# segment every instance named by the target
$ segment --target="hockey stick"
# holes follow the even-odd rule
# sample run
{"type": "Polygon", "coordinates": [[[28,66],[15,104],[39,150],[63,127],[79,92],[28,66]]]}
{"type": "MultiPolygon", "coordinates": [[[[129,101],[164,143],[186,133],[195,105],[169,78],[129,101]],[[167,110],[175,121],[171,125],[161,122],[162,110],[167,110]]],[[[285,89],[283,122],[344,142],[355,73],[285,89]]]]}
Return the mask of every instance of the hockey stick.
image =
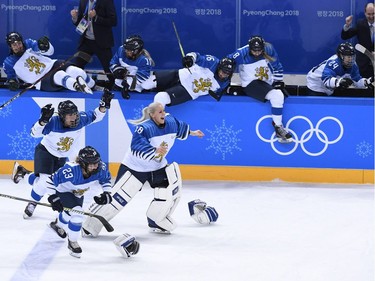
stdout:
{"type": "MultiPolygon", "coordinates": [[[[125,77],[130,77],[132,78],[132,82],[130,88],[131,90],[135,90],[134,89],[136,85],[137,80],[136,79],[136,75],[132,75],[126,74],[125,77]]],[[[87,70],[84,71],[88,74],[105,75],[112,75],[112,73],[102,72],[99,71],[99,72],[87,70]]]]}
{"type": "MultiPolygon", "coordinates": [[[[108,232],[112,232],[114,229],[104,217],[90,213],[73,209],[72,208],[64,207],[64,211],[76,213],[88,216],[93,217],[99,220],[103,225],[108,232]]],[[[0,197],[2,197],[10,199],[22,201],[39,205],[47,207],[52,207],[50,204],[46,203],[39,202],[30,200],[23,198],[13,196],[0,193],[0,197]]]]}
{"type": "MultiPolygon", "coordinates": [[[[183,57],[185,57],[185,53],[183,49],[179,35],[175,24],[173,20],[172,23],[175,33],[179,46],[182,56],[183,57]]],[[[191,75],[191,72],[189,68],[186,68],[189,70],[189,71],[191,75]]]]}
{"type": "Polygon", "coordinates": [[[370,51],[360,44],[357,43],[355,46],[355,49],[361,53],[367,56],[371,61],[373,66],[375,67],[374,62],[374,54],[370,51]]]}
{"type": "Polygon", "coordinates": [[[62,62],[59,66],[54,68],[49,71],[43,76],[38,79],[32,84],[30,85],[26,88],[22,90],[6,102],[4,104],[0,105],[0,110],[4,108],[4,107],[8,105],[23,94],[32,88],[37,84],[43,80],[46,76],[52,74],[56,72],[68,62],[74,58],[77,57],[79,57],[83,59],[88,62],[90,61],[91,57],[89,54],[79,51],[74,54],[74,55],[70,57],[66,60],[62,62]]]}

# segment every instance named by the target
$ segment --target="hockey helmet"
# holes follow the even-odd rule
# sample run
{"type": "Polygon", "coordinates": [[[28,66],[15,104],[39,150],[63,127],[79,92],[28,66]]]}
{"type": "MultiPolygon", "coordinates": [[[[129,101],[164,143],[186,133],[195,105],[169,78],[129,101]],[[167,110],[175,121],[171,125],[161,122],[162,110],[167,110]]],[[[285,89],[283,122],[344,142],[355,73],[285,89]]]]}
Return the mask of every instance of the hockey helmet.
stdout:
{"type": "Polygon", "coordinates": [[[232,76],[234,72],[235,68],[235,62],[233,59],[229,58],[224,58],[220,60],[218,65],[217,68],[217,75],[220,80],[230,79],[232,76]],[[219,71],[221,71],[225,74],[228,76],[224,78],[220,78],[219,75],[219,71]]]}
{"type": "Polygon", "coordinates": [[[97,173],[101,167],[100,163],[101,161],[100,155],[98,151],[94,148],[90,146],[87,146],[82,149],[79,152],[77,161],[79,164],[84,170],[87,175],[90,176],[97,173]],[[97,168],[95,170],[89,171],[87,167],[91,164],[98,164],[97,168]]]}
{"type": "Polygon", "coordinates": [[[128,37],[127,38],[123,44],[123,48],[126,50],[132,51],[133,52],[133,56],[137,56],[143,49],[144,45],[144,42],[140,35],[132,35],[128,37]]]}
{"type": "Polygon", "coordinates": [[[23,38],[21,34],[13,31],[7,34],[5,40],[6,38],[6,42],[10,49],[12,53],[16,54],[17,55],[21,55],[24,53],[25,49],[24,43],[23,42],[23,38]],[[15,52],[13,51],[12,44],[16,42],[21,42],[23,47],[21,51],[15,52]]]}
{"type": "Polygon", "coordinates": [[[350,42],[346,42],[339,44],[339,46],[337,48],[337,55],[341,61],[343,66],[346,68],[351,68],[353,65],[355,61],[355,50],[353,46],[350,42]]]}
{"type": "Polygon", "coordinates": [[[251,52],[251,51],[258,52],[260,51],[262,55],[263,54],[265,46],[265,42],[263,38],[260,36],[256,35],[251,37],[248,42],[249,46],[249,51],[250,55],[254,55],[251,52]]]}
{"type": "Polygon", "coordinates": [[[78,125],[80,117],[77,106],[70,100],[66,100],[59,103],[58,108],[58,114],[65,127],[75,128],[78,125]],[[66,122],[66,115],[68,114],[76,114],[76,117],[74,121],[70,121],[67,125],[66,122]]]}

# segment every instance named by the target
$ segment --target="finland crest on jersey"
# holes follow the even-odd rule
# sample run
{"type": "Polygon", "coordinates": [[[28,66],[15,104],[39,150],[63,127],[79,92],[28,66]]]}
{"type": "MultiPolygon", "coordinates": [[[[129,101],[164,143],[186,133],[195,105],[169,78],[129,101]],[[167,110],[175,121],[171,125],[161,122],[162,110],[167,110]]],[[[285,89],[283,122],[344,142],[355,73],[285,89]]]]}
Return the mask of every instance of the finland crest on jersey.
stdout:
{"type": "Polygon", "coordinates": [[[261,80],[268,83],[268,84],[272,84],[273,80],[273,75],[271,70],[266,59],[262,59],[249,64],[241,64],[239,67],[239,74],[241,78],[241,81],[242,87],[245,87],[254,80],[261,80]]]}
{"type": "Polygon", "coordinates": [[[42,55],[35,52],[30,48],[25,51],[25,52],[13,67],[18,77],[24,81],[28,83],[33,83],[46,74],[53,66],[56,60],[42,55]]]}
{"type": "Polygon", "coordinates": [[[215,91],[220,88],[220,86],[214,77],[214,73],[211,72],[208,68],[204,68],[200,66],[195,64],[190,69],[184,68],[179,70],[179,77],[182,85],[188,92],[191,96],[193,100],[200,96],[207,95],[209,90],[215,91]],[[191,72],[190,74],[189,69],[191,72]]]}
{"type": "Polygon", "coordinates": [[[73,193],[77,197],[82,197],[89,189],[98,184],[102,186],[103,191],[111,191],[111,176],[106,165],[103,163],[101,163],[101,167],[97,173],[85,179],[83,175],[81,166],[75,162],[67,162],[66,164],[53,174],[53,182],[56,187],[55,189],[60,192],[69,192],[73,193]]]}

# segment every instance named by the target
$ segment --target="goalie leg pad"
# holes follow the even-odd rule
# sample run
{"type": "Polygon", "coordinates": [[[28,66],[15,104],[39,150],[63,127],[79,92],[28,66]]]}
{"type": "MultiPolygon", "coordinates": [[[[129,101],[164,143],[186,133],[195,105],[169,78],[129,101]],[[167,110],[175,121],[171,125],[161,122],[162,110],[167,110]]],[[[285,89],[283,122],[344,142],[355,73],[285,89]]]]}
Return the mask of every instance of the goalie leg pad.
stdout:
{"type": "Polygon", "coordinates": [[[156,227],[166,231],[171,231],[176,228],[176,224],[171,217],[175,209],[179,202],[181,195],[181,189],[182,185],[181,174],[177,163],[174,162],[165,168],[169,184],[166,188],[154,188],[154,199],[151,203],[147,211],[147,215],[148,221],[150,227],[154,228],[156,227]]]}
{"type": "Polygon", "coordinates": [[[125,233],[116,238],[113,242],[118,250],[123,256],[123,257],[128,258],[133,255],[135,255],[138,253],[140,246],[139,242],[135,240],[135,237],[129,234],[125,233]]]}
{"type": "MultiPolygon", "coordinates": [[[[113,187],[111,191],[113,199],[111,204],[101,205],[94,203],[89,207],[89,211],[94,214],[104,217],[108,222],[119,213],[132,199],[141,189],[143,185],[139,180],[128,171],[127,171],[113,187]]],[[[93,237],[97,237],[101,230],[103,226],[101,222],[97,219],[93,217],[88,217],[84,222],[82,226],[86,234],[90,233],[93,237]]]]}

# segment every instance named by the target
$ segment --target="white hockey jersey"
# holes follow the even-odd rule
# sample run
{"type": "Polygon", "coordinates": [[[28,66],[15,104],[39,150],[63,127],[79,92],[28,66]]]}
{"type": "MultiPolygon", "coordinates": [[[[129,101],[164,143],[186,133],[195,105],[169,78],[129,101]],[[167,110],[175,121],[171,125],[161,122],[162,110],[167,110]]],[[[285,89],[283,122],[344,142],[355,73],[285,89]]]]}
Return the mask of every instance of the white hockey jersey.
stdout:
{"type": "MultiPolygon", "coordinates": [[[[42,55],[38,52],[34,52],[31,48],[25,51],[25,52],[19,59],[13,67],[18,77],[24,81],[28,83],[32,84],[39,79],[48,73],[52,68],[56,60],[42,55]]],[[[35,87],[39,90],[40,88],[40,81],[35,87]]]]}

